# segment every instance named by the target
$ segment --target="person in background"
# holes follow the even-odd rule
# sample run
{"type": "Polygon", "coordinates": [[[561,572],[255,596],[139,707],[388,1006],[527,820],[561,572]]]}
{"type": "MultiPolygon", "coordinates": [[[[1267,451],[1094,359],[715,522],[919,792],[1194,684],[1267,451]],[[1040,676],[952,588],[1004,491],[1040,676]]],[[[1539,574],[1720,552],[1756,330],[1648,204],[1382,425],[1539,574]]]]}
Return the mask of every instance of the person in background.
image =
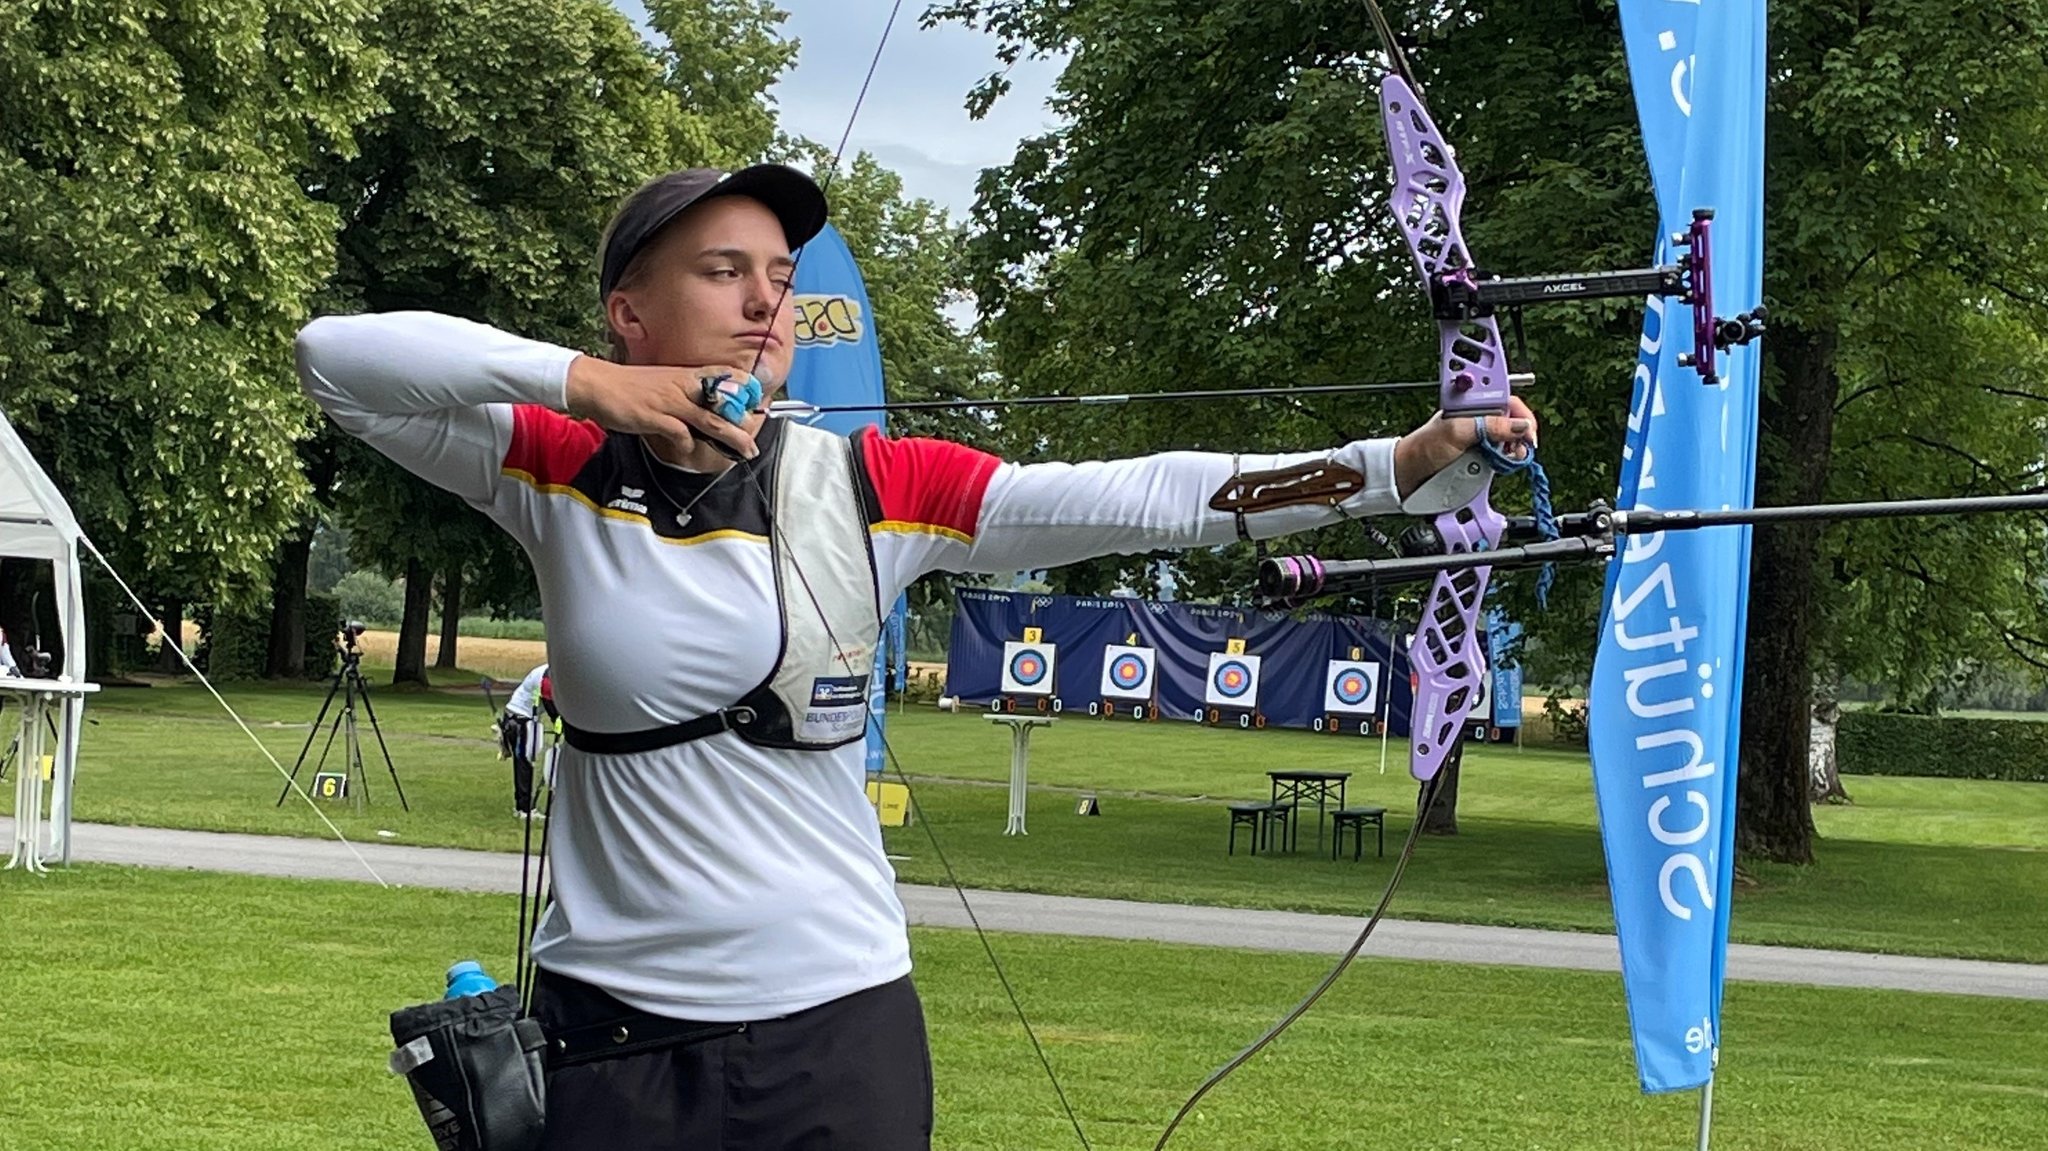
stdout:
{"type": "Polygon", "coordinates": [[[0,676],[18,677],[25,674],[16,662],[8,644],[4,628],[0,628],[0,676]]]}
{"type": "Polygon", "coordinates": [[[516,817],[529,820],[537,818],[535,810],[534,764],[539,755],[542,743],[542,724],[536,720],[536,710],[541,705],[548,665],[544,663],[529,671],[507,702],[501,722],[501,742],[513,759],[513,781],[516,817]]]}

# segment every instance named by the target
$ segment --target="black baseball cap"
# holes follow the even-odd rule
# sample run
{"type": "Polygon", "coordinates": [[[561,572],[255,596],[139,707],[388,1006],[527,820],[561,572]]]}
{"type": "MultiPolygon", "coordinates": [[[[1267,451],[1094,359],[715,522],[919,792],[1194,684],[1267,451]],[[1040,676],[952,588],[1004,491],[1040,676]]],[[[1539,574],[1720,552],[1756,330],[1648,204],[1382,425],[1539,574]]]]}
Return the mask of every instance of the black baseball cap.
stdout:
{"type": "Polygon", "coordinates": [[[713,197],[738,195],[755,199],[777,215],[792,251],[820,233],[828,217],[824,193],[808,175],[781,164],[758,164],[731,173],[716,168],[693,168],[670,173],[645,183],[626,198],[605,230],[600,246],[600,299],[610,296],[632,259],[668,224],[691,206],[713,197]]]}

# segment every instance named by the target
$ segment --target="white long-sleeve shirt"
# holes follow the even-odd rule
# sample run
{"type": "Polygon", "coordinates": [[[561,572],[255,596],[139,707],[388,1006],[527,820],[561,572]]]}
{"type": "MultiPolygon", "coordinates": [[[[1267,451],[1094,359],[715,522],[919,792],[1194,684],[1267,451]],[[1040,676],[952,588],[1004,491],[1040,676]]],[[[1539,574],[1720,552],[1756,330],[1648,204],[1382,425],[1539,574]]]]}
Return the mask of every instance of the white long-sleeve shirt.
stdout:
{"type": "MultiPolygon", "coordinates": [[[[691,719],[733,703],[769,675],[782,643],[765,507],[743,474],[717,481],[659,463],[637,441],[561,415],[571,351],[441,315],[397,313],[316,320],[299,335],[299,369],[304,388],[338,424],[421,477],[463,497],[519,540],[532,558],[541,592],[556,705],[572,725],[599,732],[639,731],[691,719]]],[[[538,927],[533,952],[541,967],[593,983],[640,1009],[690,1020],[751,1020],[787,1014],[899,978],[910,970],[906,924],[866,787],[860,742],[828,751],[764,750],[727,733],[647,753],[596,757],[564,747],[550,828],[555,900],[538,927]]],[[[868,502],[880,607],[929,571],[1013,573],[1104,555],[1221,544],[1237,538],[1234,517],[1207,509],[1208,498],[1234,473],[1330,458],[1358,470],[1368,482],[1342,509],[1355,517],[1397,511],[1392,439],[1357,442],[1331,452],[1243,456],[1182,451],[1114,462],[1012,464],[955,443],[864,434],[856,457],[868,502]]],[[[1337,521],[1332,508],[1298,507],[1250,515],[1249,528],[1262,539],[1337,521]]]]}
{"type": "Polygon", "coordinates": [[[530,670],[508,699],[505,710],[515,716],[528,719],[533,718],[540,707],[540,697],[543,680],[548,676],[549,664],[543,663],[530,670]]]}

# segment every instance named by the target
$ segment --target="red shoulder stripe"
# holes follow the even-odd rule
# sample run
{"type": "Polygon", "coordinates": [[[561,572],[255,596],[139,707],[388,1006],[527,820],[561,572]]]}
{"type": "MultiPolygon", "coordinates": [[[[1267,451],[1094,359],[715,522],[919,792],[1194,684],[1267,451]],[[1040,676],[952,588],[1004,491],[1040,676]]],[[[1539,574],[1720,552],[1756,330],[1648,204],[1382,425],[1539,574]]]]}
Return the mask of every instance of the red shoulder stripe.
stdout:
{"type": "Polygon", "coordinates": [[[568,485],[603,443],[606,433],[597,424],[572,418],[539,405],[522,404],[514,407],[512,436],[503,464],[505,470],[520,473],[540,486],[568,485]]]}
{"type": "Polygon", "coordinates": [[[860,447],[868,475],[879,500],[884,527],[899,530],[934,530],[970,541],[976,529],[986,489],[993,474],[1002,461],[996,456],[959,444],[928,438],[891,439],[870,428],[861,433],[860,447]]]}

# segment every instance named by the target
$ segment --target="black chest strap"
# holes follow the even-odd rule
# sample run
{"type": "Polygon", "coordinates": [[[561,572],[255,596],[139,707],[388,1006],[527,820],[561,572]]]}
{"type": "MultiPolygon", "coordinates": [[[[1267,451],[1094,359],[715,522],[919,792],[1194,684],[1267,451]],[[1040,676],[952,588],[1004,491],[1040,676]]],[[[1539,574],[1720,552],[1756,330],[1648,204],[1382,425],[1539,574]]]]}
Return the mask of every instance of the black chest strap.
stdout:
{"type": "Polygon", "coordinates": [[[588,753],[610,755],[632,754],[661,749],[693,741],[733,729],[737,726],[754,722],[756,717],[753,708],[738,706],[724,709],[693,719],[657,728],[631,732],[593,732],[563,721],[564,738],[573,748],[588,753]]]}

